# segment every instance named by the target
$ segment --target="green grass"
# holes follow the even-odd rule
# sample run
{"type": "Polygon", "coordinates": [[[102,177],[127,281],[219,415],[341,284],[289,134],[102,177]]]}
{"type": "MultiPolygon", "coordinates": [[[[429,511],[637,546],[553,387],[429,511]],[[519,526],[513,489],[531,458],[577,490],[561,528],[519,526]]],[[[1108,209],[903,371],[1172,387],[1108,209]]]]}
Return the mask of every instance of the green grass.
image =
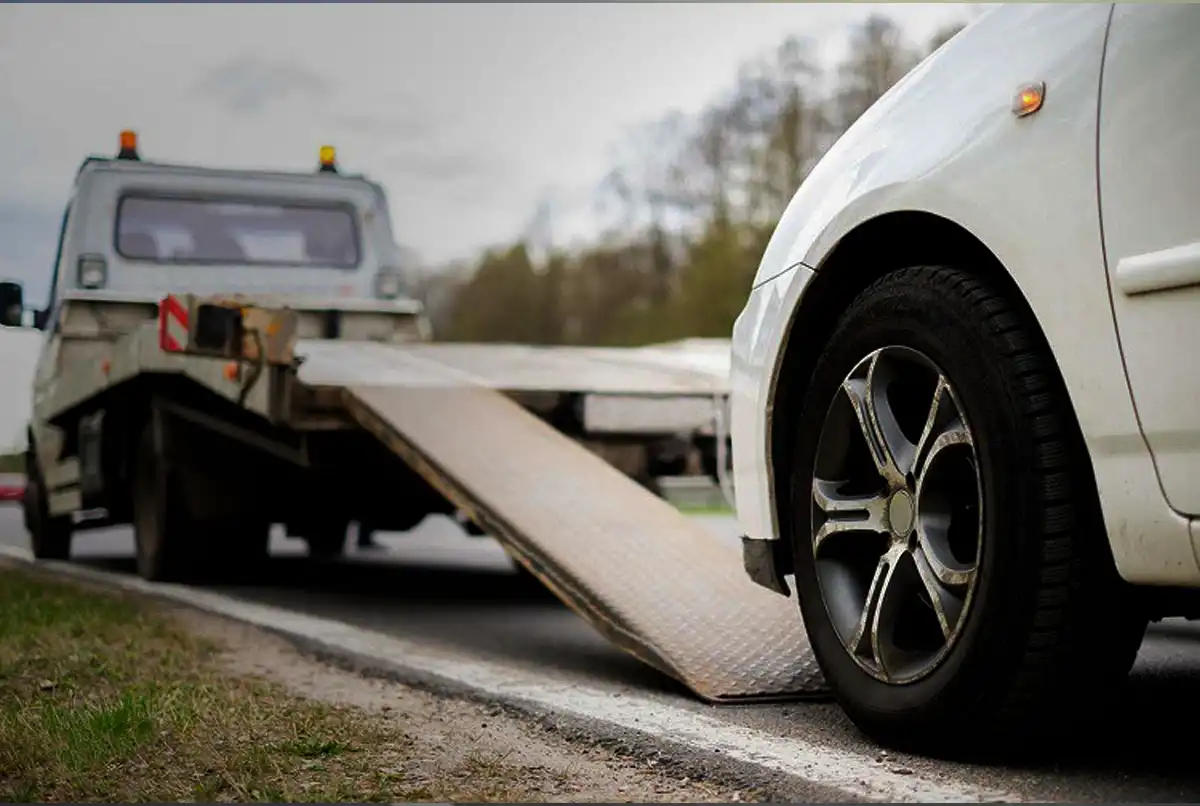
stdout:
{"type": "Polygon", "coordinates": [[[724,504],[705,504],[677,503],[676,507],[681,513],[689,515],[720,516],[732,516],[735,514],[733,509],[724,504]]]}
{"type": "Polygon", "coordinates": [[[288,801],[520,801],[538,797],[514,784],[514,771],[501,763],[487,776],[480,770],[451,770],[436,784],[405,785],[405,749],[413,745],[401,726],[390,727],[367,713],[303,699],[264,681],[230,676],[219,666],[219,647],[185,631],[166,614],[144,600],[54,582],[36,573],[0,565],[0,802],[288,801]]]}
{"type": "Polygon", "coordinates": [[[25,459],[24,454],[18,453],[16,454],[0,454],[0,473],[25,473],[25,459]]]}

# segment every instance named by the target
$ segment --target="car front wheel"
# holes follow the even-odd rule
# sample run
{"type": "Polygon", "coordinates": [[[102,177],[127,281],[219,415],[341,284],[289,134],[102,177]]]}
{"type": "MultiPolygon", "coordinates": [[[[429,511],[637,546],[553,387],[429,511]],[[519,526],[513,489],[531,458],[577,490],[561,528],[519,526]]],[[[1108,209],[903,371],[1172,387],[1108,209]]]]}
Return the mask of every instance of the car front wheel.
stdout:
{"type": "Polygon", "coordinates": [[[824,673],[849,716],[864,732],[887,744],[915,749],[946,749],[1013,732],[1039,736],[1070,723],[1079,706],[1128,674],[1148,621],[1112,563],[1084,448],[1048,349],[1029,317],[1005,295],[954,267],[913,267],[887,275],[862,293],[843,315],[814,370],[796,432],[791,501],[797,585],[804,622],[824,673]]]}

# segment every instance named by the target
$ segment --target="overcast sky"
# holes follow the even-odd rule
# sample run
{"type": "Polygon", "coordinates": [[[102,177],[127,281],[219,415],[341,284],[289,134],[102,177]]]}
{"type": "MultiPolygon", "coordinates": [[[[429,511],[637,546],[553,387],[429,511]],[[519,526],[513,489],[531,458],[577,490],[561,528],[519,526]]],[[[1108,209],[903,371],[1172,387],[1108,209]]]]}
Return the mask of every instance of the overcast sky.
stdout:
{"type": "Polygon", "coordinates": [[[589,196],[612,162],[613,149],[629,129],[674,109],[692,112],[731,84],[738,64],[794,34],[813,37],[825,58],[835,59],[842,48],[847,24],[880,9],[921,41],[946,22],[969,19],[978,8],[963,4],[536,3],[518,4],[23,5],[0,4],[0,152],[5,160],[0,188],[0,273],[27,281],[31,303],[45,294],[61,211],[77,166],[86,153],[115,153],[118,132],[126,126],[138,130],[144,158],[227,166],[311,170],[321,143],[335,144],[344,169],[370,174],[388,189],[398,240],[432,263],[463,256],[520,232],[546,195],[562,200],[565,214],[555,222],[556,232],[575,235],[587,232],[589,196]]]}

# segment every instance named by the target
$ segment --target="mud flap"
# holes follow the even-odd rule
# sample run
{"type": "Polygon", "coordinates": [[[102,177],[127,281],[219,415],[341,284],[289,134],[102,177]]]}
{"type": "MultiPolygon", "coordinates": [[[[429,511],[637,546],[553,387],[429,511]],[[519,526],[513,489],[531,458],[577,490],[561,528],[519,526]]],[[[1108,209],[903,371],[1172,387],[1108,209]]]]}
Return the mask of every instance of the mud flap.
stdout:
{"type": "Polygon", "coordinates": [[[616,645],[681,682],[705,700],[717,702],[767,700],[826,695],[827,690],[804,631],[796,600],[767,591],[746,578],[737,544],[727,545],[698,524],[497,391],[468,384],[426,382],[409,386],[348,386],[342,391],[348,411],[452,502],[504,544],[506,549],[559,597],[616,645]]]}

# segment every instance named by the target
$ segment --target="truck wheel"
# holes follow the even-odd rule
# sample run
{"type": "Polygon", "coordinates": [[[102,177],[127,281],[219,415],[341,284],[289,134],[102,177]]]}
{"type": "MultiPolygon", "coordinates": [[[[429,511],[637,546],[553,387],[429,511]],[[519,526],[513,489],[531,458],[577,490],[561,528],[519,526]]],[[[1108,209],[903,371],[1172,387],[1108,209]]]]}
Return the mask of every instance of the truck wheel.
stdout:
{"type": "Polygon", "coordinates": [[[338,520],[308,524],[303,538],[307,544],[309,556],[314,559],[327,560],[335,559],[344,553],[349,524],[348,520],[338,520]]]}
{"type": "Polygon", "coordinates": [[[150,581],[182,581],[192,570],[200,570],[191,562],[195,559],[196,525],[187,508],[187,502],[183,499],[178,471],[161,462],[156,454],[152,429],[148,426],[141,435],[136,452],[132,496],[133,521],[138,575],[150,581]]]}
{"type": "Polygon", "coordinates": [[[204,551],[206,571],[217,579],[239,579],[251,577],[262,571],[269,558],[270,524],[254,520],[237,519],[229,522],[219,522],[204,530],[209,533],[197,545],[197,551],[204,551]]]}
{"type": "Polygon", "coordinates": [[[29,534],[30,548],[35,558],[41,560],[68,560],[74,531],[71,516],[51,516],[48,509],[48,498],[36,460],[31,454],[27,458],[27,470],[26,487],[23,499],[23,514],[26,528],[29,534]]]}
{"type": "Polygon", "coordinates": [[[467,536],[478,537],[487,535],[487,531],[475,521],[466,515],[467,514],[459,509],[454,516],[455,520],[467,536]]]}
{"type": "Polygon", "coordinates": [[[909,749],[938,751],[1002,739],[1013,741],[1045,740],[1076,724],[1129,674],[1148,621],[1134,590],[1119,578],[1109,552],[1095,485],[1069,401],[1037,326],[1012,300],[963,271],[944,267],[916,267],[889,274],[864,291],[843,315],[815,368],[797,426],[790,494],[797,591],[808,634],[826,678],[853,722],[877,741],[909,749]]]}
{"type": "MultiPolygon", "coordinates": [[[[699,445],[701,465],[703,473],[715,482],[720,483],[721,473],[718,457],[716,438],[704,438],[699,445]]],[[[726,450],[725,472],[732,476],[732,450],[726,450]]],[[[727,440],[727,448],[730,447],[727,440]]]]}

